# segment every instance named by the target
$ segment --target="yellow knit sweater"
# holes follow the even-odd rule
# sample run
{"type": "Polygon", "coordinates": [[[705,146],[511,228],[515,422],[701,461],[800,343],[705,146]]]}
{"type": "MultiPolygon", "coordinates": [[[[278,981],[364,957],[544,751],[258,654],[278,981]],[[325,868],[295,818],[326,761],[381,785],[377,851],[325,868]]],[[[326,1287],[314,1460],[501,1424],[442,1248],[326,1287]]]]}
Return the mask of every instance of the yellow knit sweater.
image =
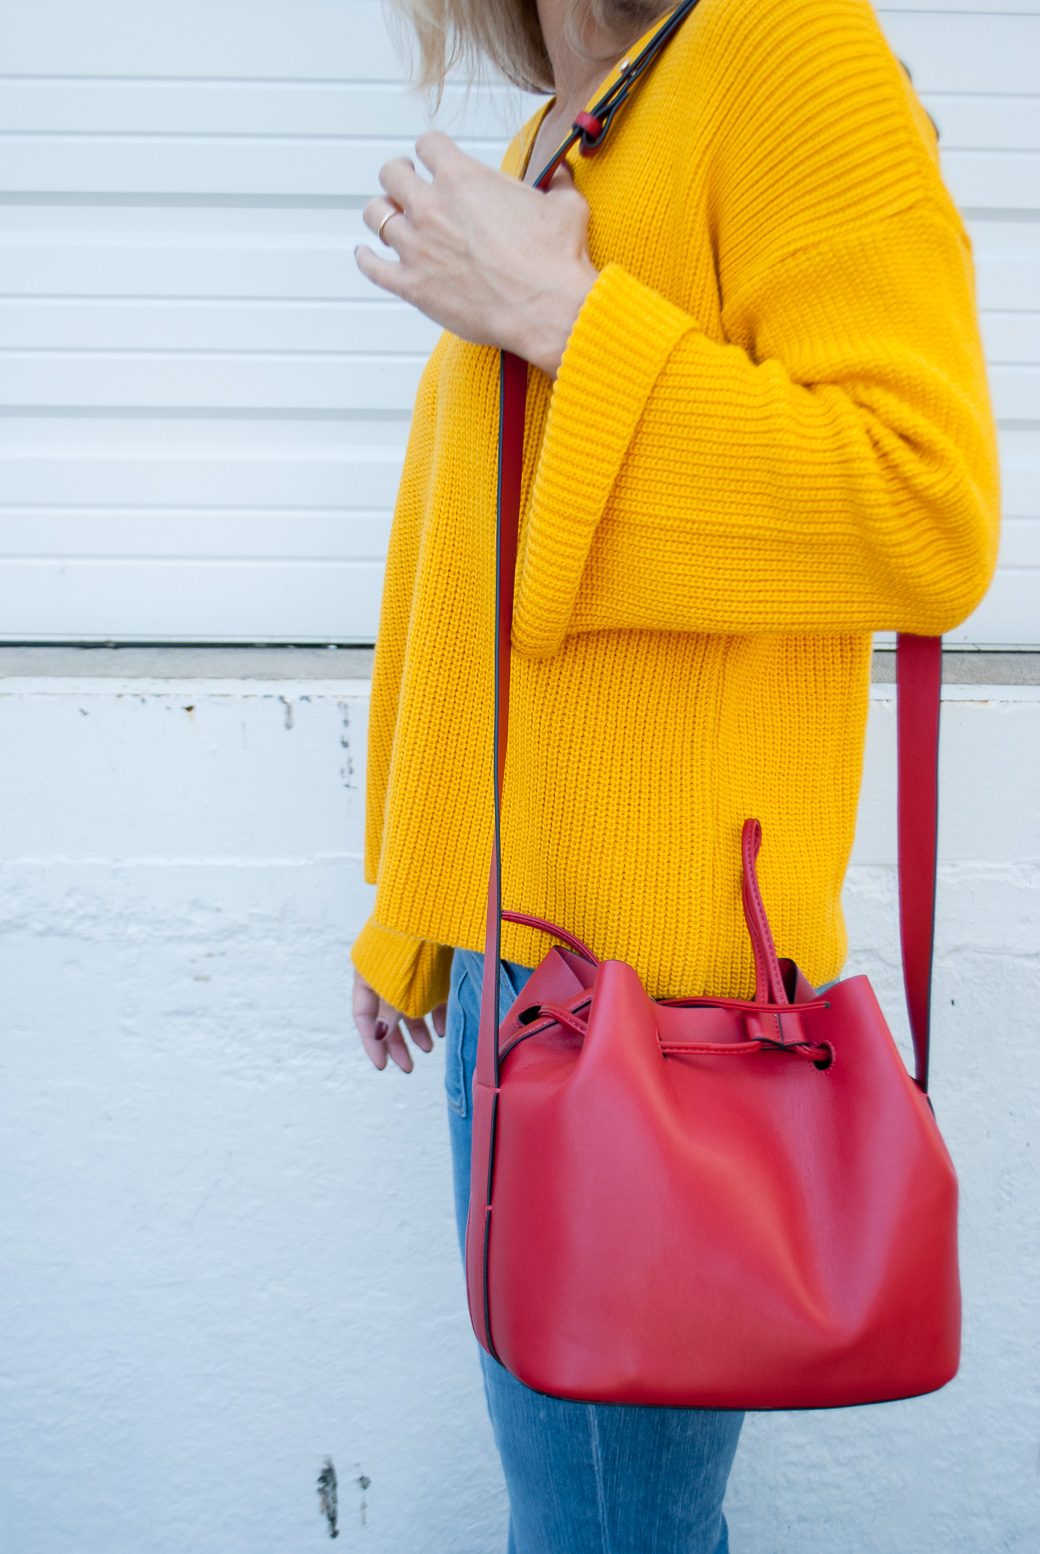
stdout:
{"type": "MultiPolygon", "coordinates": [[[[739,834],[745,816],[763,821],[762,888],[778,944],[816,983],[837,976],[847,948],[839,895],[853,835],[861,773],[872,630],[939,633],[959,623],[979,602],[995,566],[998,500],[994,436],[976,320],[970,244],[939,175],[934,133],[865,0],[702,0],[625,108],[595,159],[571,158],[578,187],[591,204],[590,256],[601,273],[576,320],[556,383],[530,368],[510,738],[504,788],[504,903],[569,927],[603,956],[629,960],[655,995],[750,992],[753,967],[740,909],[739,834]]],[[[354,944],[353,962],[390,1003],[416,1015],[446,996],[452,945],[481,950],[491,831],[494,539],[498,404],[498,353],[443,335],[421,379],[392,532],[375,664],[369,742],[365,878],[377,884],[374,913],[354,944]]],[[[505,925],[504,957],[533,966],[552,943],[537,931],[505,925]]],[[[538,115],[511,146],[503,168],[521,177],[538,115]]]]}

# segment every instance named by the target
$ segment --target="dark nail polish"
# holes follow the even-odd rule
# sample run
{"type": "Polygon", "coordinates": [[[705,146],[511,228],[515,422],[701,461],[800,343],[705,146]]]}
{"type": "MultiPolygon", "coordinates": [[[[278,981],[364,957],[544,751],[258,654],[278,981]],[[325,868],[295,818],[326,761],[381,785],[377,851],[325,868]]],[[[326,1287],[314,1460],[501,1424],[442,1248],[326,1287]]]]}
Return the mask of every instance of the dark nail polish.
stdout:
{"type": "Polygon", "coordinates": [[[380,1041],[385,1040],[388,1034],[388,1028],[386,1024],[382,1019],[376,1022],[375,1031],[375,1038],[380,1041]]]}

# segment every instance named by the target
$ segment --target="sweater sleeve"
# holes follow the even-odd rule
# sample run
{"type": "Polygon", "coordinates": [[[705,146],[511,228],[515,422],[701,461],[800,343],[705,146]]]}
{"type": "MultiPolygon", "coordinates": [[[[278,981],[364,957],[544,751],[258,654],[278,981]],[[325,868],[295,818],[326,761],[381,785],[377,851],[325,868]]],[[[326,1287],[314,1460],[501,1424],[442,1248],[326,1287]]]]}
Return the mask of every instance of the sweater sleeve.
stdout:
{"type": "MultiPolygon", "coordinates": [[[[420,382],[396,504],[384,582],[368,724],[365,821],[364,873],[367,883],[377,883],[383,846],[385,817],[409,627],[435,432],[436,384],[446,340],[443,336],[432,354],[420,382]]],[[[353,964],[386,1002],[410,1016],[423,1015],[447,997],[452,948],[384,928],[371,917],[359,933],[352,949],[353,964]]]]}
{"type": "Polygon", "coordinates": [[[538,658],[555,652],[567,633],[616,628],[741,633],[897,630],[939,634],[968,616],[985,591],[995,565],[998,513],[995,440],[976,316],[968,242],[933,165],[895,62],[856,0],[778,0],[772,39],[742,38],[742,66],[752,94],[742,105],[736,80],[733,128],[717,158],[715,232],[724,339],[709,338],[696,318],[616,264],[606,264],[581,309],[557,376],[522,540],[513,636],[518,649],[538,658]],[[849,68],[821,70],[808,41],[843,38],[849,68]],[[772,41],[787,96],[771,100],[756,53],[772,41]]]}
{"type": "Polygon", "coordinates": [[[448,998],[453,948],[384,928],[370,918],[355,940],[351,953],[352,962],[364,978],[388,1004],[410,1017],[420,1017],[448,998]]]}
{"type": "Polygon", "coordinates": [[[420,379],[396,501],[387,556],[375,653],[367,741],[364,871],[366,882],[376,884],[383,840],[384,814],[390,775],[406,651],[435,438],[437,382],[448,337],[440,337],[420,379]]]}

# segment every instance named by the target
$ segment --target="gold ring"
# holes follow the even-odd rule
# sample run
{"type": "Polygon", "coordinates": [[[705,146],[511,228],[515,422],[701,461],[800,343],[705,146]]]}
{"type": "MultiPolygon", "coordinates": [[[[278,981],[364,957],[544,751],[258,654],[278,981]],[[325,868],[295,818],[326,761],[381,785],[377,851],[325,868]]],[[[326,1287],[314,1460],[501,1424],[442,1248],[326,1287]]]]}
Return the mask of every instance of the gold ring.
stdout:
{"type": "Polygon", "coordinates": [[[391,246],[384,237],[384,230],[389,220],[393,217],[399,214],[403,214],[401,208],[395,205],[384,217],[380,223],[377,232],[378,239],[386,246],[391,246]]]}

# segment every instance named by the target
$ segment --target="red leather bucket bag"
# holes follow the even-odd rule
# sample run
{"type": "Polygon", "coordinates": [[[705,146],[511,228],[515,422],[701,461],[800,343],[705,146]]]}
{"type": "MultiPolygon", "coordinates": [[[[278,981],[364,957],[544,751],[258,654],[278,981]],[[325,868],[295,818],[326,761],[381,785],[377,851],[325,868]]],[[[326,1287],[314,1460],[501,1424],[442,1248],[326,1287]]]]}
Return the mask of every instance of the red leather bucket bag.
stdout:
{"type": "MultiPolygon", "coordinates": [[[[942,1387],[958,1370],[960,1328],[956,1176],[927,1098],[930,986],[934,913],[940,641],[902,636],[898,645],[900,917],[905,980],[917,1076],[908,1075],[867,978],[853,976],[817,995],[793,963],[778,959],[755,873],[762,828],[749,818],[742,833],[743,905],[755,963],[755,998],[652,999],[630,965],[597,957],[570,933],[524,914],[501,910],[500,797],[508,726],[510,643],[525,412],[526,363],[503,352],[495,696],[495,837],[489,885],[484,981],[473,1102],[472,1178],[466,1252],[469,1308],[480,1344],[527,1386],[555,1396],[597,1402],[745,1409],[846,1406],[912,1396],[942,1387]],[[497,973],[502,919],[542,928],[557,940],[500,1022],[497,973]]],[[[612,92],[626,92],[690,9],[675,11],[612,92]]],[[[594,151],[619,104],[608,95],[575,129],[594,151]]],[[[546,184],[562,149],[538,182],[546,184]]]]}

